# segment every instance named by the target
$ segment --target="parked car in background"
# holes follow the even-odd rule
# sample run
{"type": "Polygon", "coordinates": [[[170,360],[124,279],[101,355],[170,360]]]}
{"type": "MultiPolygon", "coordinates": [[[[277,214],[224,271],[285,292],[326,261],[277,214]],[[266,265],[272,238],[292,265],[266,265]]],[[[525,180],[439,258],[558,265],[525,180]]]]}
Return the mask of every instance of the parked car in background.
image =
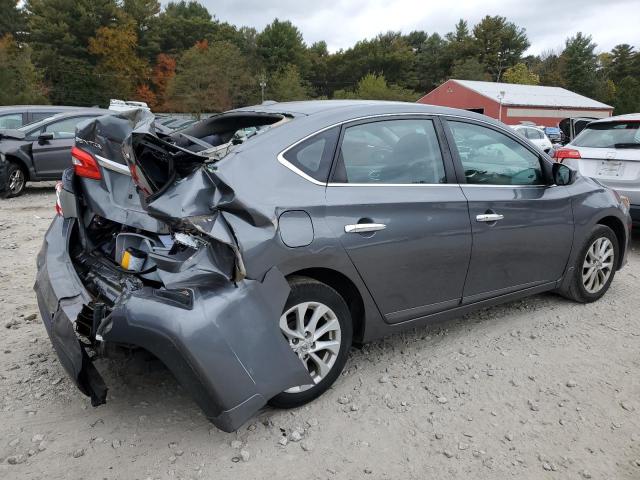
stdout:
{"type": "Polygon", "coordinates": [[[60,113],[73,111],[79,109],[79,107],[67,106],[37,105],[17,105],[15,106],[8,106],[0,107],[0,129],[17,129],[25,125],[39,121],[60,113]]]}
{"type": "Polygon", "coordinates": [[[511,129],[481,114],[414,103],[363,101],[311,101],[252,106],[223,113],[166,136],[150,131],[151,114],[134,125],[130,116],[102,117],[78,126],[73,169],[66,171],[58,188],[57,212],[38,256],[35,288],[42,319],[63,367],[94,406],[106,402],[107,387],[87,351],[99,353],[121,345],[147,349],[165,363],[213,423],[227,432],[238,428],[267,402],[282,408],[301,406],[319,396],[339,378],[351,345],[543,291],[553,291],[579,302],[594,302],[604,295],[625,260],[629,238],[628,205],[613,191],[551,159],[511,129]]]}
{"type": "Polygon", "coordinates": [[[562,132],[559,127],[544,127],[543,130],[553,145],[561,144],[563,139],[562,132]]]}
{"type": "Polygon", "coordinates": [[[33,182],[60,179],[63,171],[72,165],[70,151],[74,144],[75,128],[81,122],[114,112],[101,109],[75,109],[69,112],[50,116],[38,122],[28,124],[16,129],[6,129],[0,130],[0,164],[0,174],[0,193],[5,197],[14,197],[22,194],[28,181],[33,182]]]}
{"type": "Polygon", "coordinates": [[[629,198],[631,205],[631,214],[634,224],[640,224],[640,113],[612,117],[591,121],[572,142],[555,151],[553,156],[560,162],[566,164],[579,171],[583,175],[597,179],[601,183],[616,190],[621,194],[629,198]]]}
{"type": "Polygon", "coordinates": [[[518,133],[524,137],[528,139],[535,145],[546,153],[547,153],[551,150],[553,146],[551,140],[548,138],[543,129],[537,127],[525,125],[512,125],[511,127],[518,133]]]}

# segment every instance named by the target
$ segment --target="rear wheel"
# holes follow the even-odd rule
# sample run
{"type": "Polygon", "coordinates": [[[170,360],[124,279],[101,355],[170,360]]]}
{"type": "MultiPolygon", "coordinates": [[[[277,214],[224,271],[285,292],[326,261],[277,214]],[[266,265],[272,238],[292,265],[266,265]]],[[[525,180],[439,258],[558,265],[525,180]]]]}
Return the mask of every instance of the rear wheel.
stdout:
{"type": "Polygon", "coordinates": [[[585,303],[596,301],[606,293],[615,275],[619,252],[618,240],[614,233],[609,227],[602,225],[597,225],[583,246],[574,266],[571,282],[566,290],[559,292],[564,296],[578,302],[585,303]]]}
{"type": "Polygon", "coordinates": [[[352,322],[349,310],[343,298],[332,287],[307,277],[295,277],[290,281],[291,291],[280,320],[280,328],[289,345],[308,371],[314,384],[295,386],[277,395],[269,401],[270,405],[280,408],[293,408],[304,404],[318,397],[334,383],[344,368],[352,338],[352,322]]]}
{"type": "Polygon", "coordinates": [[[26,184],[26,175],[24,170],[17,164],[12,162],[8,162],[7,169],[7,179],[6,190],[4,194],[5,198],[15,197],[21,195],[24,191],[26,184]]]}

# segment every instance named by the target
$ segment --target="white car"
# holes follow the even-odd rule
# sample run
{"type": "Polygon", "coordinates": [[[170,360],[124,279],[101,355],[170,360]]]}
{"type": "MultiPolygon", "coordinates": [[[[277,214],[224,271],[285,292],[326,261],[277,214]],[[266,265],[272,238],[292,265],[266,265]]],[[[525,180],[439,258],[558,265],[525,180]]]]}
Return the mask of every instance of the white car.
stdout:
{"type": "Polygon", "coordinates": [[[522,136],[528,139],[535,145],[546,153],[547,153],[551,150],[553,145],[551,141],[542,129],[537,127],[526,125],[512,125],[509,126],[522,136]]]}
{"type": "Polygon", "coordinates": [[[601,183],[612,188],[629,199],[631,214],[634,224],[640,224],[640,113],[611,117],[591,122],[581,133],[568,144],[554,152],[554,158],[558,161],[564,163],[577,170],[583,175],[595,178],[601,183]]]}

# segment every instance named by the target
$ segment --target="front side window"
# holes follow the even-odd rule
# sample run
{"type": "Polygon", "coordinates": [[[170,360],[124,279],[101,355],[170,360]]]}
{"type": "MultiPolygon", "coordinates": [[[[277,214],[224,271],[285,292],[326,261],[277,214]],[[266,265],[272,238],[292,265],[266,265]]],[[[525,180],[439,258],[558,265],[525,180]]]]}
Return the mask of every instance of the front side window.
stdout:
{"type": "Polygon", "coordinates": [[[0,116],[0,129],[16,129],[22,126],[23,122],[23,117],[21,113],[17,113],[15,114],[8,114],[0,116]]]}
{"type": "Polygon", "coordinates": [[[581,147],[604,148],[640,148],[640,122],[635,121],[631,122],[614,122],[592,123],[581,132],[570,144],[581,147]]]}
{"type": "Polygon", "coordinates": [[[456,121],[448,121],[459,157],[463,167],[467,183],[472,184],[505,185],[539,185],[544,183],[540,160],[537,156],[522,145],[505,134],[484,126],[456,121]]]}
{"type": "Polygon", "coordinates": [[[75,129],[78,124],[92,117],[83,116],[85,117],[76,117],[68,118],[54,122],[49,124],[44,127],[44,132],[52,132],[54,135],[54,139],[70,139],[75,137],[75,129]]]}
{"type": "Polygon", "coordinates": [[[314,179],[321,182],[326,182],[328,177],[339,134],[339,127],[334,127],[317,134],[303,141],[286,151],[282,156],[292,165],[314,179]]]}
{"type": "Polygon", "coordinates": [[[340,183],[373,184],[434,184],[446,182],[444,164],[433,121],[429,119],[402,119],[378,121],[347,127],[340,146],[334,181],[340,183]]]}

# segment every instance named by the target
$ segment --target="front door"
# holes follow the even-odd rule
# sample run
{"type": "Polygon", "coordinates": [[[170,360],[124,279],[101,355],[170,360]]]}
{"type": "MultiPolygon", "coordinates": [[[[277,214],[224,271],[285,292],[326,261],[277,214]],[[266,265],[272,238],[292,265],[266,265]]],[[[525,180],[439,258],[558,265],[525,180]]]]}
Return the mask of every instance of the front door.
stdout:
{"type": "Polygon", "coordinates": [[[443,155],[440,145],[444,137],[439,122],[429,117],[371,119],[350,124],[343,129],[333,173],[326,191],[327,206],[326,219],[342,244],[388,323],[399,323],[457,306],[460,302],[471,249],[471,232],[466,199],[456,182],[446,183],[455,177],[450,157],[443,155]]]}
{"type": "Polygon", "coordinates": [[[48,133],[53,134],[53,138],[48,140],[40,141],[35,137],[32,147],[32,153],[34,165],[39,179],[55,179],[59,178],[64,170],[72,166],[70,151],[74,144],[76,124],[93,117],[83,116],[67,118],[53,122],[43,127],[37,134],[48,133]]]}
{"type": "Polygon", "coordinates": [[[450,143],[459,168],[459,176],[464,177],[461,187],[469,203],[469,211],[473,234],[473,245],[468,274],[464,289],[464,302],[469,303],[502,294],[550,283],[561,278],[568,260],[573,238],[573,219],[571,201],[567,196],[565,187],[549,185],[542,168],[540,155],[518,141],[517,137],[487,124],[447,120],[450,143]]]}

